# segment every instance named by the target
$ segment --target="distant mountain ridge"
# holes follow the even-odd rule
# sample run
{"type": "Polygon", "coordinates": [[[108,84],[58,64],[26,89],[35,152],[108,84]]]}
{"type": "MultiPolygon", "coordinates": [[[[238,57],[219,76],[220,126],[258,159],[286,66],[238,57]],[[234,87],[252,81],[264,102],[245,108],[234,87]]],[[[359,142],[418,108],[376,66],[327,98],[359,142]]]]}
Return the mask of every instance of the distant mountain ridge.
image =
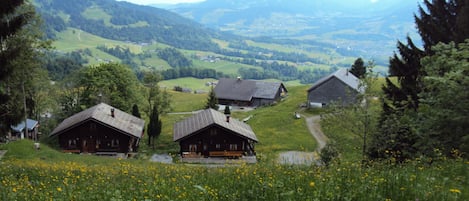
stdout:
{"type": "Polygon", "coordinates": [[[347,1],[339,0],[258,0],[208,0],[200,3],[179,5],[171,10],[212,28],[246,36],[267,36],[281,38],[314,39],[320,41],[324,41],[360,51],[364,54],[381,56],[390,55],[395,48],[396,40],[409,36],[419,39],[414,26],[413,12],[417,12],[418,0],[378,0],[374,1],[366,0],[347,1]]]}

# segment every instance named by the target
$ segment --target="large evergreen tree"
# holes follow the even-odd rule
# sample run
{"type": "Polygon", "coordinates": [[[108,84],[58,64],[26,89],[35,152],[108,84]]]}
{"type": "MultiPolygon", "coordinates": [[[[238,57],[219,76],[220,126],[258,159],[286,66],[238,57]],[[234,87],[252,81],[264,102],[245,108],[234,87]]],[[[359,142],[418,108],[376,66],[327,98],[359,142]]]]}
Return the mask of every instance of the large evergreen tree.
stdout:
{"type": "Polygon", "coordinates": [[[420,60],[425,56],[434,54],[430,48],[440,42],[446,43],[452,41],[459,43],[469,37],[468,33],[469,21],[467,17],[469,10],[468,0],[432,0],[434,1],[425,0],[423,3],[426,7],[419,6],[419,16],[415,15],[415,21],[419,33],[423,41],[424,49],[420,50],[408,36],[406,45],[398,40],[397,44],[399,55],[397,53],[390,59],[389,76],[398,78],[394,83],[390,78],[386,78],[386,84],[383,88],[384,94],[383,108],[380,120],[378,131],[372,140],[376,143],[384,141],[391,136],[397,136],[382,146],[372,146],[370,153],[372,157],[380,157],[384,155],[383,152],[405,155],[405,157],[409,157],[418,152],[415,144],[418,140],[415,131],[413,123],[416,119],[420,101],[419,94],[422,90],[423,86],[422,79],[426,74],[422,67],[420,60]]]}
{"type": "Polygon", "coordinates": [[[349,71],[351,73],[357,77],[359,78],[363,78],[364,77],[366,72],[366,68],[364,62],[362,58],[357,58],[349,71]]]}
{"type": "Polygon", "coordinates": [[[218,100],[214,91],[213,87],[211,87],[211,89],[209,93],[208,97],[205,107],[205,109],[213,108],[212,109],[218,110],[219,106],[218,105],[218,100]]]}
{"type": "Polygon", "coordinates": [[[158,137],[161,133],[162,127],[162,123],[160,118],[159,117],[158,105],[154,105],[150,116],[150,122],[149,122],[147,131],[148,135],[149,138],[148,143],[149,146],[153,145],[153,143],[154,139],[158,137]]]}
{"type": "Polygon", "coordinates": [[[39,29],[40,21],[36,14],[33,6],[29,4],[25,4],[23,0],[7,0],[0,3],[0,132],[9,129],[9,126],[19,123],[27,115],[31,116],[38,112],[36,107],[37,103],[37,92],[36,84],[45,79],[47,79],[47,75],[41,72],[39,58],[44,48],[47,48],[47,44],[42,39],[42,33],[39,29]]]}
{"type": "Polygon", "coordinates": [[[422,59],[422,63],[427,75],[423,80],[425,88],[421,94],[422,101],[422,105],[419,111],[420,115],[424,120],[418,127],[421,132],[427,138],[421,146],[430,152],[435,148],[439,148],[441,152],[449,155],[456,154],[460,154],[469,159],[469,104],[466,103],[469,98],[469,39],[464,43],[460,43],[457,48],[454,43],[438,45],[431,49],[436,52],[433,56],[429,56],[422,59]]]}

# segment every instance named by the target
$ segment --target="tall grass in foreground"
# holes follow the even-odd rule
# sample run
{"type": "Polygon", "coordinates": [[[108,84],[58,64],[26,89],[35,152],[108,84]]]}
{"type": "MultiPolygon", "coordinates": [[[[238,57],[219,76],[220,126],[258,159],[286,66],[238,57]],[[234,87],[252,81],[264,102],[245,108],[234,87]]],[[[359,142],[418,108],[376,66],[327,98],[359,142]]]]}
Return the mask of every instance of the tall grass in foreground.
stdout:
{"type": "Polygon", "coordinates": [[[469,200],[469,162],[460,160],[440,161],[430,166],[422,162],[417,161],[402,165],[388,165],[378,164],[364,169],[357,163],[334,164],[328,168],[309,166],[287,166],[264,164],[251,165],[241,164],[234,166],[216,168],[200,166],[168,165],[153,163],[133,163],[135,160],[115,160],[106,165],[102,164],[93,165],[76,161],[51,161],[38,159],[20,160],[9,158],[0,165],[0,200],[7,200],[250,200],[405,200],[469,200]]]}

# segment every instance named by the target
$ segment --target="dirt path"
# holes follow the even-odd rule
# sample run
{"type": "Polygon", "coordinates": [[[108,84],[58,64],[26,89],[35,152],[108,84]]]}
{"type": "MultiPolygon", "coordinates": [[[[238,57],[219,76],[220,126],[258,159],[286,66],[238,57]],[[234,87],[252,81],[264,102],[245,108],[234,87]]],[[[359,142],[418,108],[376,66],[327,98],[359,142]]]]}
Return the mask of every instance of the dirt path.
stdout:
{"type": "Polygon", "coordinates": [[[302,116],[305,119],[308,129],[313,137],[315,138],[318,144],[317,150],[314,152],[307,152],[291,151],[283,152],[279,154],[278,162],[282,164],[297,165],[310,165],[312,164],[321,165],[321,162],[319,161],[319,157],[318,153],[324,148],[326,144],[328,139],[323,133],[319,124],[320,120],[320,115],[308,117],[302,116]]]}
{"type": "Polygon", "coordinates": [[[328,139],[323,133],[320,126],[319,121],[320,123],[320,117],[319,115],[315,115],[315,116],[308,117],[304,117],[306,121],[308,128],[310,132],[316,140],[318,142],[318,146],[317,151],[320,152],[324,147],[325,146],[328,139]]]}

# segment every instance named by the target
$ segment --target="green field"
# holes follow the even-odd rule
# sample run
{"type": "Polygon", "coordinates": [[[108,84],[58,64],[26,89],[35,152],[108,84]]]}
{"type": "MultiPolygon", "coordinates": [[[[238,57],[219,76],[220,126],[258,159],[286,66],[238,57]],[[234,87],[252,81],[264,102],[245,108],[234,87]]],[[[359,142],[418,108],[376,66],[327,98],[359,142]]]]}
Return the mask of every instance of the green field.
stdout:
{"type": "MultiPolygon", "coordinates": [[[[401,164],[396,164],[389,161],[371,162],[367,166],[362,166],[359,159],[360,149],[355,148],[361,144],[361,140],[340,129],[324,130],[329,137],[340,144],[341,157],[329,166],[280,165],[275,162],[276,153],[289,150],[312,151],[316,148],[316,144],[306,127],[304,119],[293,119],[293,113],[297,111],[309,116],[316,112],[302,110],[297,106],[306,100],[306,90],[309,86],[304,86],[288,87],[289,94],[286,99],[273,106],[259,108],[248,112],[232,112],[233,117],[240,119],[253,115],[247,123],[251,125],[259,140],[256,149],[259,163],[253,165],[241,164],[222,166],[186,165],[178,163],[172,164],[163,164],[147,161],[152,153],[169,153],[173,155],[178,152],[178,144],[172,141],[172,128],[174,123],[182,120],[192,114],[167,114],[162,116],[163,126],[162,134],[157,140],[154,148],[146,146],[146,136],[140,142],[140,152],[136,159],[119,159],[86,155],[65,154],[49,147],[43,143],[40,150],[33,149],[33,141],[23,140],[0,145],[0,150],[9,150],[0,162],[0,200],[176,200],[366,200],[450,200],[461,201],[469,199],[469,162],[460,158],[448,159],[444,157],[436,158],[421,158],[401,164]]],[[[201,110],[208,95],[171,92],[175,112],[201,110]]]]}

